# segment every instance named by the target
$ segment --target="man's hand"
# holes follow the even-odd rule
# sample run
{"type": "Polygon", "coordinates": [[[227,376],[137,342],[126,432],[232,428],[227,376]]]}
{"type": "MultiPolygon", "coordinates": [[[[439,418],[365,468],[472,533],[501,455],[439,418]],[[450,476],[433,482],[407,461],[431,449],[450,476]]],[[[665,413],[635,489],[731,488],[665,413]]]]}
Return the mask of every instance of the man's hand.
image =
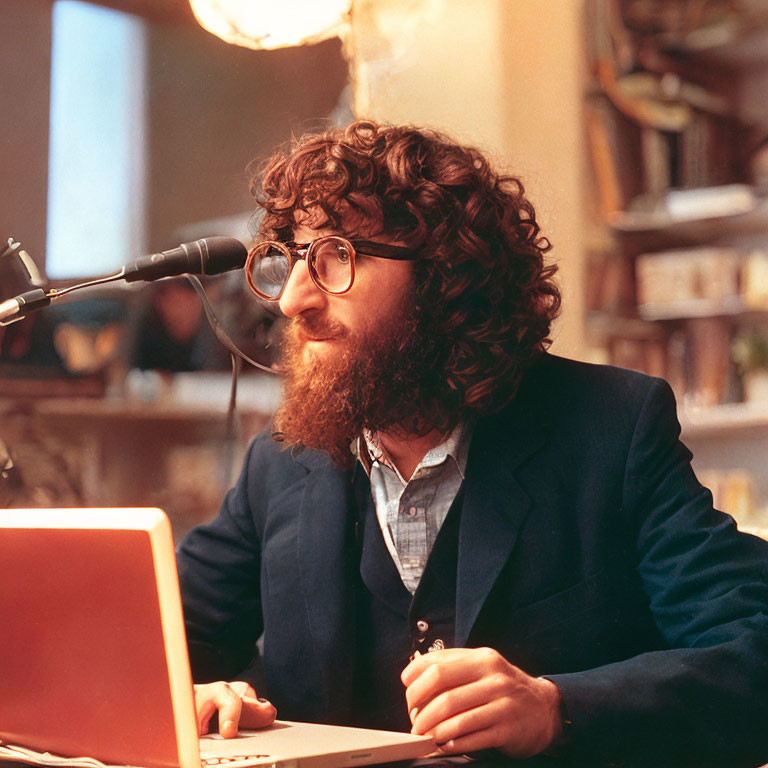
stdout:
{"type": "Polygon", "coordinates": [[[218,682],[194,686],[195,702],[199,735],[209,734],[210,719],[218,711],[219,733],[226,738],[236,737],[239,728],[254,729],[269,726],[276,718],[276,709],[270,702],[258,698],[253,688],[243,681],[230,682],[218,682]]]}
{"type": "Polygon", "coordinates": [[[508,662],[495,650],[488,648],[469,649],[459,648],[435,651],[415,657],[402,673],[401,678],[406,688],[406,697],[413,733],[432,736],[441,754],[464,753],[495,747],[511,757],[529,757],[544,751],[554,743],[562,731],[560,691],[550,680],[533,678],[508,662]]]}

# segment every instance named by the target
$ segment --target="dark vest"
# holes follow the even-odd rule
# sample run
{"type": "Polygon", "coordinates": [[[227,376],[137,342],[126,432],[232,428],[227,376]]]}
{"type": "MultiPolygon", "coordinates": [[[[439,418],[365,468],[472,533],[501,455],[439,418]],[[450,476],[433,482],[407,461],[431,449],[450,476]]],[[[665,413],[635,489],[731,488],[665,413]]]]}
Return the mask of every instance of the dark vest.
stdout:
{"type": "Polygon", "coordinates": [[[364,472],[356,472],[355,493],[359,513],[357,538],[360,549],[360,577],[356,591],[356,670],[352,716],[355,726],[410,731],[410,724],[400,675],[416,649],[424,653],[439,639],[448,647],[453,647],[455,624],[455,606],[459,527],[463,490],[459,491],[439,532],[416,592],[413,597],[404,585],[388,550],[379,526],[368,480],[364,472]]]}

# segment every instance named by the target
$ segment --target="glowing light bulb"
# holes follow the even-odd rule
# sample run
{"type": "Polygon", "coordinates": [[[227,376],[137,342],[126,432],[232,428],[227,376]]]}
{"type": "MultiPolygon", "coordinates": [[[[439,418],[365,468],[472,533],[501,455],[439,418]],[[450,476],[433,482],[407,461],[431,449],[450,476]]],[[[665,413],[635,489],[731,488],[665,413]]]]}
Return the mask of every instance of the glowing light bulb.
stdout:
{"type": "Polygon", "coordinates": [[[189,0],[195,17],[203,28],[227,42],[255,49],[270,49],[318,42],[342,34],[348,24],[351,0],[189,0]]]}

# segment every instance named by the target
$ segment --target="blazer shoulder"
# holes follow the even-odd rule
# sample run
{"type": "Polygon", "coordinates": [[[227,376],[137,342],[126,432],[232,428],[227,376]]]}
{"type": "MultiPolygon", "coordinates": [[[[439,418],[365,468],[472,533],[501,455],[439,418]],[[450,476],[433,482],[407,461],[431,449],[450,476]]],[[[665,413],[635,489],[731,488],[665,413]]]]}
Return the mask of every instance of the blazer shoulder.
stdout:
{"type": "Polygon", "coordinates": [[[674,428],[676,404],[671,388],[663,379],[635,371],[612,366],[587,363],[545,353],[531,365],[524,376],[517,394],[507,411],[512,418],[536,422],[543,428],[547,423],[561,429],[571,424],[582,436],[631,434],[644,410],[663,413],[665,423],[674,428]]]}
{"type": "Polygon", "coordinates": [[[309,471],[322,468],[329,468],[333,466],[328,455],[323,452],[286,446],[273,438],[271,427],[267,427],[255,436],[249,444],[243,466],[243,470],[251,482],[255,482],[271,488],[288,486],[305,477],[309,471]]]}
{"type": "Polygon", "coordinates": [[[658,397],[673,404],[675,400],[671,387],[664,379],[633,370],[608,365],[589,363],[552,355],[545,354],[530,368],[521,385],[521,391],[525,388],[529,394],[534,391],[554,404],[561,403],[570,407],[607,407],[612,410],[624,409],[630,412],[640,409],[649,397],[658,397]]]}
{"type": "Polygon", "coordinates": [[[668,384],[664,379],[633,370],[610,365],[590,363],[549,354],[545,354],[531,367],[534,374],[543,375],[555,382],[566,383],[577,389],[608,391],[615,391],[626,396],[644,398],[651,389],[659,386],[668,388],[668,384]]]}

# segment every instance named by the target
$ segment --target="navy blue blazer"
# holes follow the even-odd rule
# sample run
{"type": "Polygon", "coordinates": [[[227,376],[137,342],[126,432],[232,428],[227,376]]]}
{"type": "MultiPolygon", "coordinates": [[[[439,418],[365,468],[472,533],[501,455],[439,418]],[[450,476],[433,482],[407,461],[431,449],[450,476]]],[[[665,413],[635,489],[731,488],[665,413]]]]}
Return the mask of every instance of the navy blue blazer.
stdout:
{"type": "MultiPolygon", "coordinates": [[[[732,518],[713,509],[711,494],[699,484],[690,467],[691,454],[680,442],[673,394],[664,381],[633,372],[543,355],[530,367],[512,404],[504,412],[478,422],[470,445],[461,518],[456,593],[455,645],[493,647],[529,674],[549,676],[560,688],[571,725],[567,753],[590,761],[650,765],[758,765],[768,761],[768,543],[737,531],[732,518]]],[[[336,469],[323,452],[283,450],[264,433],[252,441],[239,482],[227,496],[215,521],[191,531],[179,547],[178,561],[191,661],[195,680],[239,679],[253,660],[256,639],[263,634],[264,691],[283,718],[344,723],[351,704],[355,617],[351,588],[359,557],[353,538],[354,503],[349,474],[336,469]]]]}

